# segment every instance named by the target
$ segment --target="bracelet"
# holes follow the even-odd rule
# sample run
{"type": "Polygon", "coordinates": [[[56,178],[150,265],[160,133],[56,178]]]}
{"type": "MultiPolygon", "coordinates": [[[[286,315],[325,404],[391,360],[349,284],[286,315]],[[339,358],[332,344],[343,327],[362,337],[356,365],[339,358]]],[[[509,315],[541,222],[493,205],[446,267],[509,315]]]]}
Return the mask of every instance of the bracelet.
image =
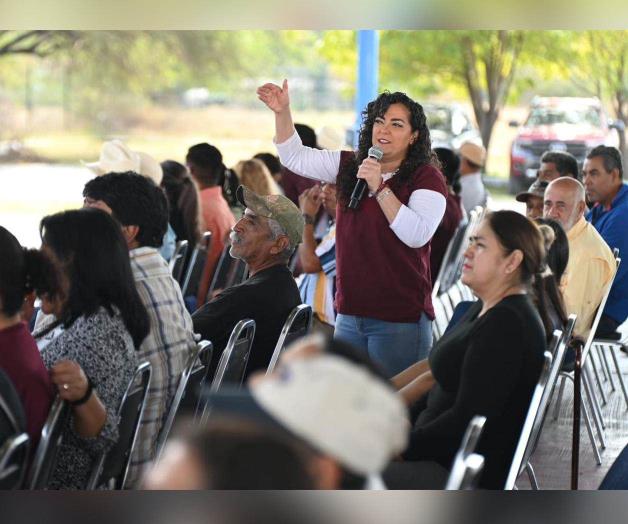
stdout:
{"type": "Polygon", "coordinates": [[[380,185],[377,190],[372,194],[375,196],[377,196],[383,189],[387,187],[386,183],[383,179],[380,185]]]}
{"type": "Polygon", "coordinates": [[[385,189],[387,190],[381,192],[376,198],[377,202],[381,202],[385,197],[393,193],[392,190],[388,189],[385,189]]]}
{"type": "Polygon", "coordinates": [[[315,217],[305,213],[302,214],[302,215],[306,224],[313,225],[315,224],[315,217]]]}
{"type": "Polygon", "coordinates": [[[76,407],[82,405],[88,401],[91,396],[93,392],[93,384],[90,378],[88,378],[88,386],[86,392],[83,397],[75,401],[69,403],[71,406],[76,407]]]}

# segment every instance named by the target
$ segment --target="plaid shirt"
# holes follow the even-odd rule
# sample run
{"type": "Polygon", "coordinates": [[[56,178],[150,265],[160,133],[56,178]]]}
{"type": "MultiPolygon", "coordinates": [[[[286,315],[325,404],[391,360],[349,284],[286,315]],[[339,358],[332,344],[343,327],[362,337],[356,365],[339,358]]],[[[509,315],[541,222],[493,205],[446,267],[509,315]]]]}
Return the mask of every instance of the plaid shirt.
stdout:
{"type": "Polygon", "coordinates": [[[138,437],[138,441],[132,457],[129,481],[131,486],[138,481],[145,466],[153,460],[157,438],[167,414],[190,350],[195,345],[192,320],[184,305],[179,285],[172,277],[167,264],[155,248],[142,247],[130,251],[131,266],[137,290],[148,313],[150,321],[150,332],[139,348],[138,361],[149,361],[153,367],[147,402],[138,437]]]}

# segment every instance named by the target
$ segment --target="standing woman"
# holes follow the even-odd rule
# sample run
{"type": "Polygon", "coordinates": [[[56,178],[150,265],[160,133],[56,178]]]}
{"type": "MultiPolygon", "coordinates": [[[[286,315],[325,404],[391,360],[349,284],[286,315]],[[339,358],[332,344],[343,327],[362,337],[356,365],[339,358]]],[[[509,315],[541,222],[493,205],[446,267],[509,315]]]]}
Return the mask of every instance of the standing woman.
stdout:
{"type": "Polygon", "coordinates": [[[318,150],[303,146],[294,128],[289,105],[288,83],[284,80],[282,88],[272,83],[258,88],[258,96],[275,114],[277,148],[283,165],[297,174],[337,184],[338,198],[336,243],[337,249],[337,315],[335,336],[364,350],[392,376],[426,356],[431,344],[431,321],[434,317],[431,301],[430,241],[445,212],[447,188],[432,148],[423,107],[402,93],[383,93],[364,110],[357,152],[318,150]],[[368,186],[368,193],[355,210],[349,209],[348,204],[357,179],[364,179],[368,186]],[[374,145],[384,153],[380,162],[368,157],[368,151],[374,145]]]}
{"type": "MultiPolygon", "coordinates": [[[[130,266],[128,249],[119,224],[108,214],[98,209],[83,209],[62,212],[43,218],[40,227],[44,252],[50,253],[60,264],[69,284],[66,295],[52,299],[42,297],[42,308],[46,314],[54,314],[56,321],[42,331],[35,334],[45,365],[50,368],[61,362],[69,360],[78,363],[91,384],[75,404],[75,409],[91,410],[89,404],[95,400],[95,391],[104,408],[95,410],[103,415],[95,430],[86,431],[82,423],[84,413],[74,413],[66,427],[57,464],[52,476],[51,487],[59,489],[83,489],[90,473],[94,457],[114,444],[118,437],[117,410],[137,365],[136,350],[149,332],[149,319],[135,286],[130,266]]],[[[71,395],[75,382],[66,382],[59,385],[60,389],[71,395]]]]}

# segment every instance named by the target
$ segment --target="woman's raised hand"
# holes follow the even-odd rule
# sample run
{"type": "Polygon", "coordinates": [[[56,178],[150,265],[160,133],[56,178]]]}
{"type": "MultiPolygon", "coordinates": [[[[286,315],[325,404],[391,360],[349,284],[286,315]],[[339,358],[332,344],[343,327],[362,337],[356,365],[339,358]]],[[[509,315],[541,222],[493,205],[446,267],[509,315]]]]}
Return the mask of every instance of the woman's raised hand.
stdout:
{"type": "Polygon", "coordinates": [[[257,89],[258,98],[263,102],[275,113],[280,113],[289,108],[289,97],[288,82],[286,78],[283,81],[282,87],[272,83],[268,83],[261,86],[257,89]]]}

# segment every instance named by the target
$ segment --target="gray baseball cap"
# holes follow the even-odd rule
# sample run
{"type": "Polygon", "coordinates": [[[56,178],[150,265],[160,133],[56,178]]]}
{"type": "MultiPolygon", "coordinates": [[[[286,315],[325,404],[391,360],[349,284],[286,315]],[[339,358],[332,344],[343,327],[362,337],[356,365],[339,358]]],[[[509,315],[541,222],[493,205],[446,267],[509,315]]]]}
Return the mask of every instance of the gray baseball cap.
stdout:
{"type": "Polygon", "coordinates": [[[286,232],[293,247],[303,241],[302,240],[304,225],[304,219],[298,207],[289,199],[282,195],[272,195],[264,196],[258,195],[244,186],[239,186],[236,193],[236,197],[241,204],[253,211],[256,215],[274,219],[281,225],[286,232]]]}

